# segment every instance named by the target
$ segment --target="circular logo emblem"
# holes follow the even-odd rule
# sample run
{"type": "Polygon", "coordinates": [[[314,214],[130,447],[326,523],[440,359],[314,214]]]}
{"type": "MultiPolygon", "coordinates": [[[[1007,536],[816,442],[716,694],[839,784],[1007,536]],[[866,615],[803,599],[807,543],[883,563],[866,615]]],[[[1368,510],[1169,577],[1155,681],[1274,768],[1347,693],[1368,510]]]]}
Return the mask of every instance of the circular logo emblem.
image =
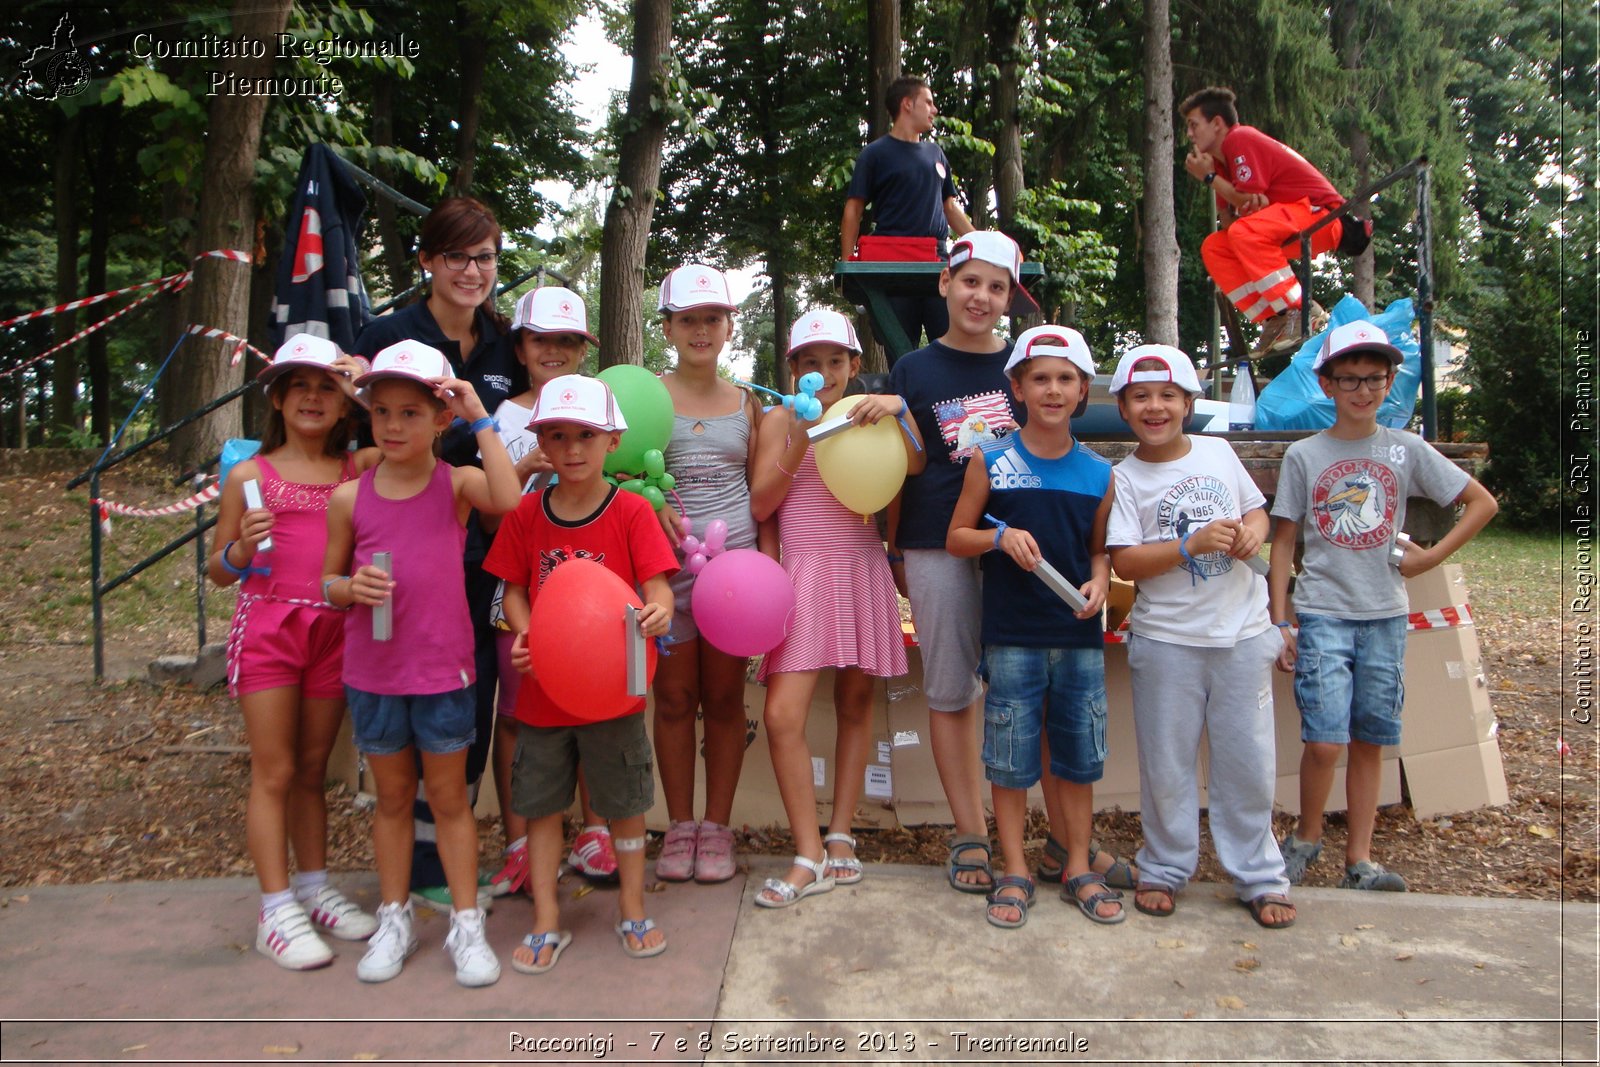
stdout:
{"type": "Polygon", "coordinates": [[[395,354],[395,362],[404,364],[410,363],[413,357],[410,352],[405,351],[395,354]]]}
{"type": "Polygon", "coordinates": [[[935,168],[936,172],[941,179],[945,178],[947,175],[947,170],[945,166],[942,162],[935,162],[935,168]]]}
{"type": "MultiPolygon", "coordinates": [[[[1191,531],[1199,529],[1220,518],[1235,518],[1237,511],[1231,491],[1224,482],[1212,475],[1194,475],[1180,481],[1167,490],[1158,505],[1156,517],[1158,531],[1162,540],[1180,540],[1191,531]]],[[[1189,569],[1203,577],[1210,577],[1231,570],[1234,561],[1224,552],[1217,552],[1194,554],[1189,569]]]]}
{"type": "Polygon", "coordinates": [[[1315,482],[1312,493],[1311,510],[1321,534],[1328,541],[1341,547],[1360,550],[1387,546],[1393,539],[1393,520],[1398,498],[1398,479],[1388,467],[1364,458],[1339,461],[1325,469],[1315,482]]]}
{"type": "Polygon", "coordinates": [[[564,390],[561,396],[562,402],[570,404],[576,400],[576,392],[569,388],[564,390]]]}

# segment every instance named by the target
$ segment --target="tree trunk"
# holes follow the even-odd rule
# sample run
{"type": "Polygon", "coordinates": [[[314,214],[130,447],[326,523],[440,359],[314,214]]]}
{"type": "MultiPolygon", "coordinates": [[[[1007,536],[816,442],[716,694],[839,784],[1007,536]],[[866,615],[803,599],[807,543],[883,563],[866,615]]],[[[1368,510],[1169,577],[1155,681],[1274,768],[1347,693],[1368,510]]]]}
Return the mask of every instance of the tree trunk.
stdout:
{"type": "MultiPolygon", "coordinates": [[[[1359,188],[1371,181],[1371,151],[1368,135],[1362,124],[1362,117],[1367,111],[1366,102],[1354,99],[1355,78],[1363,65],[1363,46],[1359,23],[1359,6],[1357,0],[1335,0],[1330,9],[1330,29],[1336,54],[1352,88],[1350,95],[1355,106],[1348,109],[1352,119],[1346,124],[1341,124],[1339,133],[1350,154],[1355,172],[1355,187],[1359,188]]],[[[1355,296],[1370,310],[1375,306],[1375,248],[1370,245],[1352,264],[1352,284],[1355,296]]],[[[1353,208],[1351,214],[1362,219],[1371,219],[1370,201],[1353,208]]]]}
{"type": "Polygon", "coordinates": [[[651,104],[651,97],[665,73],[662,57],[668,53],[672,42],[671,0],[632,0],[633,36],[632,49],[633,65],[622,137],[618,149],[617,177],[603,223],[601,266],[601,366],[623,363],[643,365],[642,296],[645,288],[644,265],[650,226],[658,191],[665,123],[662,111],[651,104]]]}
{"type": "MultiPolygon", "coordinates": [[[[410,254],[398,225],[398,206],[386,196],[378,195],[373,198],[374,217],[379,248],[379,255],[391,297],[405,291],[412,283],[415,260],[410,254]]],[[[387,74],[377,78],[371,110],[372,120],[372,144],[379,147],[392,147],[395,143],[393,117],[396,76],[387,74]]],[[[395,182],[395,173],[388,165],[380,163],[374,167],[375,175],[392,186],[395,182]]]]}
{"type": "MultiPolygon", "coordinates": [[[[113,196],[119,182],[115,168],[95,168],[93,183],[87,286],[91,292],[104,292],[107,288],[107,263],[113,196]]],[[[109,330],[103,330],[87,338],[91,410],[91,428],[102,443],[108,442],[112,433],[111,418],[112,388],[107,346],[109,330]]],[[[114,143],[118,119],[112,114],[102,123],[99,133],[104,148],[97,147],[97,156],[107,160],[115,159],[114,143]]],[[[108,305],[102,305],[104,316],[113,313],[108,305]]]]}
{"type": "Polygon", "coordinates": [[[460,28],[457,41],[460,64],[460,79],[457,110],[458,133],[457,144],[457,165],[452,190],[459,195],[470,195],[474,179],[478,132],[482,108],[481,102],[488,48],[474,17],[462,4],[457,4],[457,24],[460,28]]]}
{"type": "Polygon", "coordinates": [[[892,122],[883,102],[890,84],[901,75],[901,36],[899,0],[868,0],[868,91],[867,124],[870,140],[886,134],[892,122]]]}
{"type": "Polygon", "coordinates": [[[1027,5],[1025,0],[994,0],[990,12],[990,59],[998,71],[992,98],[993,137],[996,150],[993,168],[993,183],[998,203],[998,227],[1012,233],[1017,202],[1024,188],[1024,177],[1019,115],[1021,42],[1027,5]]]}
{"type": "Polygon", "coordinates": [[[1145,124],[1144,138],[1143,255],[1145,290],[1145,342],[1178,345],[1178,251],[1174,194],[1174,144],[1171,39],[1169,0],[1145,0],[1144,81],[1145,124]]]}
{"type": "MultiPolygon", "coordinates": [[[[197,229],[198,252],[223,249],[253,252],[256,238],[253,183],[267,96],[224,94],[210,99],[197,229]]],[[[196,323],[244,337],[248,329],[251,264],[210,257],[195,262],[190,305],[196,323]]],[[[193,411],[241,382],[244,367],[229,367],[230,344],[196,337],[185,344],[169,372],[169,384],[179,412],[193,411]]],[[[240,408],[230,404],[180,431],[173,439],[173,458],[180,465],[194,465],[215,454],[227,438],[239,435],[240,408]]],[[[230,32],[245,39],[269,40],[285,26],[292,0],[236,0],[230,32]]],[[[236,72],[240,81],[270,76],[274,57],[270,49],[264,58],[244,57],[224,61],[223,69],[236,72]]]]}
{"type": "MultiPolygon", "coordinates": [[[[77,182],[79,171],[79,146],[85,112],[80,110],[64,122],[58,134],[54,182],[54,203],[56,230],[56,262],[54,299],[57,304],[69,302],[78,296],[77,265],[78,251],[79,205],[77,182]]],[[[61,433],[76,427],[75,402],[78,379],[78,362],[73,348],[67,348],[53,357],[53,408],[50,421],[61,433]]],[[[54,316],[54,342],[60,344],[73,334],[77,318],[73,312],[54,316]]]]}

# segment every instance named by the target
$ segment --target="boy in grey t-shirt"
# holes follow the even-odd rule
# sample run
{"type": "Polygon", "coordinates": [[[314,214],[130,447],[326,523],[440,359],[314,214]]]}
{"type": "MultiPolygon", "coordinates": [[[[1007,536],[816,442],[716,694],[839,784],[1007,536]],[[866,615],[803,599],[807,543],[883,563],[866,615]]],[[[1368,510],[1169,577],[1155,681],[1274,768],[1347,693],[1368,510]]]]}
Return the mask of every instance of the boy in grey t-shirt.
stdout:
{"type": "Polygon", "coordinates": [[[1286,638],[1278,669],[1295,671],[1295,697],[1302,716],[1301,809],[1297,828],[1281,844],[1290,882],[1297,885],[1321,851],[1323,816],[1340,748],[1348,744],[1346,776],[1348,834],[1343,888],[1404,891],[1405,879],[1370,859],[1382,746],[1399,744],[1408,604],[1403,580],[1438,566],[1486,525],[1499,508],[1492,494],[1415,434],[1378,426],[1377,415],[1402,357],[1379,328],[1360,320],[1331,330],[1313,364],[1324,393],[1335,402],[1335,426],[1290,446],[1285,455],[1272,512],[1275,521],[1269,582],[1271,616],[1286,638]],[[1407,496],[1424,495],[1440,505],[1465,505],[1457,524],[1430,549],[1408,544],[1398,570],[1389,564],[1389,553],[1404,522],[1407,496]],[[1296,635],[1289,605],[1289,584],[1296,539],[1304,531],[1305,552],[1293,600],[1299,629],[1296,635]]]}

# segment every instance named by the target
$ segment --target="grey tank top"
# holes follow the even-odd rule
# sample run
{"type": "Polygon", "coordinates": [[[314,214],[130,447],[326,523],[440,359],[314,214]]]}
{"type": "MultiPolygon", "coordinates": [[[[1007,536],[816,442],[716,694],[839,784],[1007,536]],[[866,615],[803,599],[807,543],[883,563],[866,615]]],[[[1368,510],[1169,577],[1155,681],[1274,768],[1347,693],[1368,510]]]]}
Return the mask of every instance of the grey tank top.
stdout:
{"type": "Polygon", "coordinates": [[[675,414],[673,431],[665,455],[667,469],[676,478],[676,490],[693,525],[692,534],[703,538],[708,522],[719,518],[727,524],[726,548],[753,548],[756,538],[756,525],[752,516],[746,469],[751,429],[750,421],[742,407],[738,412],[699,419],[675,414]]]}

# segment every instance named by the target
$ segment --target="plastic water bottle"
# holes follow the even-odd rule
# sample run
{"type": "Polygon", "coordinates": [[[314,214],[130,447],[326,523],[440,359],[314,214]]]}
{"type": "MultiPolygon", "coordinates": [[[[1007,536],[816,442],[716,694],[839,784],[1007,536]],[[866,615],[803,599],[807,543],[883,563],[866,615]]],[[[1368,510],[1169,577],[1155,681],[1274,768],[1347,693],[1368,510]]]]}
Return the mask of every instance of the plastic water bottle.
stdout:
{"type": "Polygon", "coordinates": [[[1255,423],[1256,393],[1248,361],[1241,361],[1236,365],[1234,378],[1230,388],[1228,404],[1228,419],[1230,432],[1239,432],[1253,430],[1255,423]]]}

